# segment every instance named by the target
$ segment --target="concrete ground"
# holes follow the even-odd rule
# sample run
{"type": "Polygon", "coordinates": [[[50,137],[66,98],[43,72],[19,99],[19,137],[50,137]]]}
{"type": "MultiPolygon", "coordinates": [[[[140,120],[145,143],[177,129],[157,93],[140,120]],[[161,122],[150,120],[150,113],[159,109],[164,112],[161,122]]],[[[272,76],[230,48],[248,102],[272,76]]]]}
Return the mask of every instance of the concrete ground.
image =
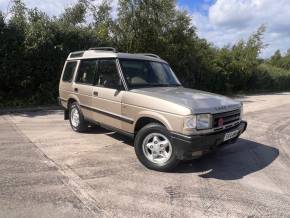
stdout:
{"type": "Polygon", "coordinates": [[[248,122],[248,129],[236,144],[223,148],[215,153],[198,160],[182,163],[174,173],[164,173],[152,171],[145,168],[138,162],[132,146],[133,142],[119,135],[100,128],[91,129],[88,133],[80,134],[76,133],[71,130],[68,122],[63,120],[63,113],[58,110],[21,113],[0,116],[0,217],[185,217],[290,217],[290,98],[290,93],[250,96],[242,98],[245,104],[245,111],[248,122]]]}

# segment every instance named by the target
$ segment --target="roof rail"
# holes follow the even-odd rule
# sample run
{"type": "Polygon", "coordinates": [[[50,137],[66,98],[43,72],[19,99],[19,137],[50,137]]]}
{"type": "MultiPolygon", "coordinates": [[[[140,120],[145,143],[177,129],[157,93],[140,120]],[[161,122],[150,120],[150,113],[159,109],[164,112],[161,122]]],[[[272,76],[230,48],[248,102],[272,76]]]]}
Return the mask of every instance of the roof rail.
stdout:
{"type": "Polygon", "coordinates": [[[112,47],[95,47],[93,48],[89,48],[89,50],[93,50],[106,51],[111,51],[116,53],[117,51],[118,50],[112,47]]]}
{"type": "Polygon", "coordinates": [[[147,56],[156,58],[160,59],[161,58],[157,55],[152,53],[138,53],[136,54],[147,56]]]}
{"type": "Polygon", "coordinates": [[[84,51],[77,51],[75,52],[71,52],[69,57],[72,58],[82,57],[84,53],[84,51]]]}

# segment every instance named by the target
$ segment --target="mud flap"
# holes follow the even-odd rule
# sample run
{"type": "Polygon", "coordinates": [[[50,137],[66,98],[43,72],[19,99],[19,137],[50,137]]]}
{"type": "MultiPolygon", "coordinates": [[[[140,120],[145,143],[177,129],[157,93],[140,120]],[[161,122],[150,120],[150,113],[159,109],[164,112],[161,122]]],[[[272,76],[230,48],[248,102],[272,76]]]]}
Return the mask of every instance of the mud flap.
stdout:
{"type": "Polygon", "coordinates": [[[68,120],[69,118],[69,110],[64,110],[64,120],[68,120]]]}

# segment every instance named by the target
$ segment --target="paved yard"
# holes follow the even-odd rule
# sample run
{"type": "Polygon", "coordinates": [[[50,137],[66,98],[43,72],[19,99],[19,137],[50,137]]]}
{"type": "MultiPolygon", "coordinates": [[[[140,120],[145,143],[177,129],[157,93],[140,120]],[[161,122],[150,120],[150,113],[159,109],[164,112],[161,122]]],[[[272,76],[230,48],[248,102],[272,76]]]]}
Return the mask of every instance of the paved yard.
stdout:
{"type": "Polygon", "coordinates": [[[0,116],[0,217],[185,217],[290,217],[290,92],[281,94],[249,96],[242,99],[245,103],[246,118],[249,124],[248,129],[237,143],[229,147],[225,147],[215,153],[198,160],[182,163],[174,173],[164,173],[152,171],[145,168],[138,162],[132,146],[133,142],[115,133],[99,128],[91,129],[88,133],[80,134],[76,133],[71,130],[68,122],[63,120],[63,113],[57,110],[37,112],[31,112],[0,116]]]}

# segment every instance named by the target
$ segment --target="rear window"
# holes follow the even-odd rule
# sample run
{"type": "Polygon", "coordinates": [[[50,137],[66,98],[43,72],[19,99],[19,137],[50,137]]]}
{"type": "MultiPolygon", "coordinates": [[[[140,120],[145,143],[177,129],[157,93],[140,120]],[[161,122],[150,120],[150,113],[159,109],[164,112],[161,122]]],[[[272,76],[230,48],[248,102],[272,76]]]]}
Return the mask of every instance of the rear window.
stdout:
{"type": "Polygon", "coordinates": [[[77,62],[67,62],[65,69],[63,74],[62,81],[69,82],[71,82],[73,78],[74,73],[76,68],[77,62]]]}

